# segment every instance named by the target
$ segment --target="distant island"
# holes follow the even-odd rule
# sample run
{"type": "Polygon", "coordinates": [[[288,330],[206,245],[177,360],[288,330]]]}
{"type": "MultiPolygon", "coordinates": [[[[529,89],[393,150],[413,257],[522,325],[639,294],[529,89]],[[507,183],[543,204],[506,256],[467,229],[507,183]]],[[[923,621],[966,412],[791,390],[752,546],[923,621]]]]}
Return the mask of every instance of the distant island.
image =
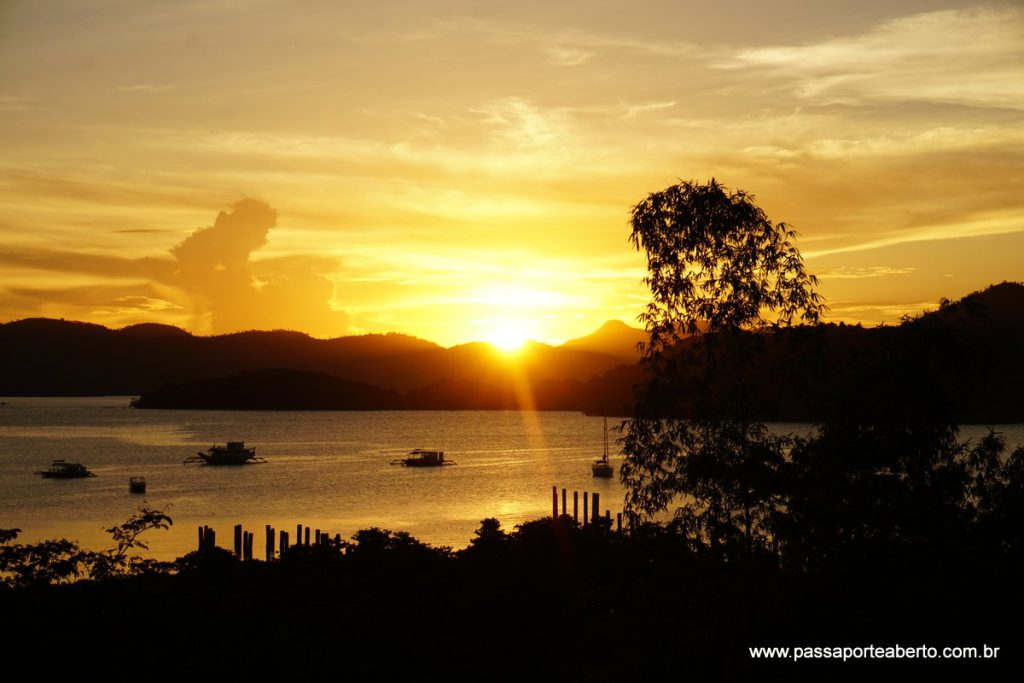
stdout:
{"type": "MultiPolygon", "coordinates": [[[[45,319],[28,319],[0,325],[0,396],[133,395],[138,408],[274,410],[513,409],[565,410],[614,415],[628,415],[633,386],[643,378],[636,346],[646,338],[644,332],[613,320],[591,335],[556,346],[531,342],[515,354],[506,354],[483,342],[446,348],[404,334],[368,335],[319,340],[297,332],[277,331],[198,337],[174,327],[148,324],[112,330],[97,325],[45,319]]],[[[742,364],[759,420],[815,421],[840,411],[876,421],[896,412],[926,411],[940,403],[961,423],[1024,422],[1024,404],[1019,397],[1024,378],[1024,284],[1003,282],[895,326],[868,328],[858,325],[828,324],[761,335],[755,352],[742,364]]],[[[696,354],[703,339],[685,339],[677,352],[696,354]]],[[[693,411],[700,411],[702,387],[680,387],[691,392],[693,411]]],[[[715,366],[727,377],[733,364],[720,358],[715,366]]]]}

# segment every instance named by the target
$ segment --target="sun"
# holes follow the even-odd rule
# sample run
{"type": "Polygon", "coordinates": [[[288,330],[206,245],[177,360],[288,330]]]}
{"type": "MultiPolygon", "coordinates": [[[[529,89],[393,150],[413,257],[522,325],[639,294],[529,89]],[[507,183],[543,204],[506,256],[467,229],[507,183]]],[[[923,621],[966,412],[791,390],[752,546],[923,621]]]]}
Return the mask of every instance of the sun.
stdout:
{"type": "Polygon", "coordinates": [[[485,340],[499,349],[507,353],[519,351],[527,340],[527,333],[524,327],[514,322],[506,321],[497,324],[489,330],[485,337],[485,340]]]}

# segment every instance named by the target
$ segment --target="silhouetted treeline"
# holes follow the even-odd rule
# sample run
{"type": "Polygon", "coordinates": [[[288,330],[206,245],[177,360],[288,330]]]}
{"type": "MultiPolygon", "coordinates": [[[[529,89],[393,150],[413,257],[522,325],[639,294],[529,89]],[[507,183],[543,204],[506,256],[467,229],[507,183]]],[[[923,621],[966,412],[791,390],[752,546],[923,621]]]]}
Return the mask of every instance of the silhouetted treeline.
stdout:
{"type": "Polygon", "coordinates": [[[953,303],[945,302],[939,310],[906,320],[897,327],[866,328],[839,324],[790,328],[773,334],[751,335],[721,343],[707,337],[686,339],[677,351],[684,358],[675,387],[666,388],[679,394],[664,402],[689,415],[775,421],[826,421],[839,419],[866,422],[916,422],[937,420],[958,423],[1010,423],[1024,421],[1024,400],[1020,399],[1024,381],[1024,284],[1002,283],[953,303]]]}
{"type": "MultiPolygon", "coordinates": [[[[567,517],[529,522],[508,533],[493,519],[484,520],[469,547],[459,552],[427,546],[407,534],[372,528],[359,531],[349,543],[291,547],[279,560],[242,562],[219,548],[190,553],[172,565],[121,579],[0,591],[6,651],[39,662],[59,642],[60,656],[46,662],[47,671],[108,670],[124,660],[137,670],[154,667],[163,672],[287,673],[336,672],[346,678],[391,680],[400,675],[426,679],[516,680],[570,675],[574,680],[669,680],[685,675],[713,680],[747,680],[756,673],[788,678],[814,670],[815,663],[751,660],[747,647],[808,645],[1000,646],[1000,661],[937,662],[947,671],[965,666],[983,677],[1019,664],[1018,631],[1001,618],[1024,609],[1020,549],[994,549],[995,554],[959,553],[939,562],[899,551],[913,540],[889,533],[870,562],[851,565],[838,556],[812,569],[779,562],[772,553],[731,557],[687,542],[686,534],[676,525],[646,525],[620,535],[604,523],[582,527],[567,517]]],[[[826,662],[847,672],[858,663],[826,662]]],[[[913,662],[915,672],[922,672],[930,662],[913,662]]],[[[887,661],[887,671],[906,663],[887,661]]]]}

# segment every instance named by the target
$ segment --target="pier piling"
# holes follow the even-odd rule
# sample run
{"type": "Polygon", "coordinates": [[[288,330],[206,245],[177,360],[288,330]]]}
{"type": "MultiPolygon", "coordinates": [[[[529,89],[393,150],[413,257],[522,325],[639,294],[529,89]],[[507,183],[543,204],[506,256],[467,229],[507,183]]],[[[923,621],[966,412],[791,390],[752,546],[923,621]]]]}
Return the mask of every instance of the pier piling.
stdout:
{"type": "Polygon", "coordinates": [[[561,495],[561,512],[564,517],[567,513],[567,490],[564,488],[562,488],[561,495]]]}
{"type": "Polygon", "coordinates": [[[241,523],[234,526],[234,534],[233,538],[234,542],[234,552],[237,557],[242,558],[243,556],[243,531],[241,523]]]}
{"type": "Polygon", "coordinates": [[[574,490],[573,495],[573,516],[574,522],[578,523],[579,520],[578,515],[578,504],[579,492],[574,490]]]}
{"type": "Polygon", "coordinates": [[[592,507],[591,520],[593,523],[597,523],[600,516],[600,506],[599,502],[600,498],[600,494],[597,492],[592,493],[592,507]]]}
{"type": "Polygon", "coordinates": [[[588,523],[589,517],[589,492],[583,491],[583,524],[585,527],[588,523]]]}

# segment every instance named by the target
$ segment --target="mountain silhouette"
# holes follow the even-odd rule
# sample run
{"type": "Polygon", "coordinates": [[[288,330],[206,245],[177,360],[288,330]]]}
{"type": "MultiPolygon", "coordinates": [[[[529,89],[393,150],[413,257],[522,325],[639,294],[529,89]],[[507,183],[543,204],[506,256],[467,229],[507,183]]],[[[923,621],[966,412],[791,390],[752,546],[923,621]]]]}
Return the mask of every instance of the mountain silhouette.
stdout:
{"type": "MultiPolygon", "coordinates": [[[[447,348],[404,334],[374,334],[323,340],[288,331],[253,331],[202,338],[171,326],[146,324],[113,330],[94,324],[45,319],[28,319],[0,325],[0,395],[135,395],[140,406],[173,408],[360,409],[499,409],[580,410],[594,414],[627,415],[635,386],[645,379],[641,365],[623,361],[645,334],[614,320],[592,334],[556,347],[531,341],[513,355],[479,341],[447,348]]],[[[696,380],[708,367],[690,361],[692,375],[680,374],[671,385],[673,410],[701,414],[714,404],[714,393],[741,386],[748,418],[782,421],[924,419],[944,418],[963,423],[1003,423],[1024,421],[1024,404],[1019,397],[1024,381],[1024,284],[1001,283],[894,326],[827,324],[754,335],[742,359],[722,357],[713,360],[714,392],[696,380]]],[[[692,359],[701,358],[710,335],[684,339],[673,352],[692,359]]],[[[712,409],[728,415],[732,407],[719,404],[712,409]]]]}
{"type": "Polygon", "coordinates": [[[403,334],[373,334],[321,340],[293,331],[252,331],[208,337],[195,336],[172,326],[145,324],[114,331],[96,324],[47,319],[27,319],[0,325],[0,395],[141,395],[168,384],[277,369],[323,374],[392,391],[408,392],[443,381],[468,381],[494,385],[583,382],[623,363],[621,359],[606,354],[529,342],[517,354],[507,354],[486,343],[465,344],[446,349],[434,343],[403,334]]]}
{"type": "Polygon", "coordinates": [[[649,340],[649,336],[644,330],[631,327],[619,320],[610,320],[605,323],[595,332],[589,335],[569,340],[562,345],[565,348],[601,353],[622,359],[626,362],[632,363],[638,361],[643,354],[637,344],[646,344],[649,340]]]}

